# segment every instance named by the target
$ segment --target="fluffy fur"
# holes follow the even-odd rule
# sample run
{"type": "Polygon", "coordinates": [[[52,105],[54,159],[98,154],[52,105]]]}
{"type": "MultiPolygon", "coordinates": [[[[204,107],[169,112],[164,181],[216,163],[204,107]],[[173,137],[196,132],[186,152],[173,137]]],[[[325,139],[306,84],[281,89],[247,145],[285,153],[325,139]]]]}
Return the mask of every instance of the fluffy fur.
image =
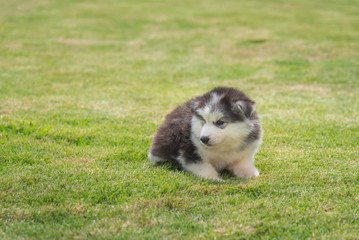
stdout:
{"type": "Polygon", "coordinates": [[[164,122],[159,128],[150,146],[149,157],[152,162],[157,163],[168,161],[187,171],[204,178],[221,180],[218,171],[226,168],[236,176],[242,178],[257,177],[260,173],[254,165],[254,156],[261,142],[261,127],[257,112],[255,108],[255,103],[242,92],[232,88],[218,87],[213,90],[191,100],[173,110],[166,118],[164,122]]]}

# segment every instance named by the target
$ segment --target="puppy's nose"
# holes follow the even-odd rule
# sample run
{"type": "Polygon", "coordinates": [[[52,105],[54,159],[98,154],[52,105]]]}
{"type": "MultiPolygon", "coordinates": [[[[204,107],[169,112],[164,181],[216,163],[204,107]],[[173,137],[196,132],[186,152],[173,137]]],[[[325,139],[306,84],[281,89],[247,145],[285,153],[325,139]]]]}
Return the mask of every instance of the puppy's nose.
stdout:
{"type": "Polygon", "coordinates": [[[200,138],[201,142],[205,144],[207,144],[209,141],[209,137],[203,136],[201,137],[200,138]]]}

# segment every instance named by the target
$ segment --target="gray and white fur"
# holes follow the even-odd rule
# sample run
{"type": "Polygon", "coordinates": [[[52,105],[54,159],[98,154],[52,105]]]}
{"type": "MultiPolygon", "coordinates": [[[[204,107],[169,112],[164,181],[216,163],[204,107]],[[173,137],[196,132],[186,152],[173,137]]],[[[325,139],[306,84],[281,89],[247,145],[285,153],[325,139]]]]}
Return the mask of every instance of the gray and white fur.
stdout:
{"type": "Polygon", "coordinates": [[[151,144],[148,156],[152,162],[157,163],[168,161],[189,172],[204,178],[221,180],[218,171],[226,169],[232,172],[236,176],[242,178],[249,178],[259,176],[259,172],[254,165],[254,157],[257,150],[260,145],[262,132],[259,118],[253,101],[242,92],[232,88],[218,87],[201,96],[196,97],[173,110],[166,118],[164,122],[159,128],[151,144]]]}

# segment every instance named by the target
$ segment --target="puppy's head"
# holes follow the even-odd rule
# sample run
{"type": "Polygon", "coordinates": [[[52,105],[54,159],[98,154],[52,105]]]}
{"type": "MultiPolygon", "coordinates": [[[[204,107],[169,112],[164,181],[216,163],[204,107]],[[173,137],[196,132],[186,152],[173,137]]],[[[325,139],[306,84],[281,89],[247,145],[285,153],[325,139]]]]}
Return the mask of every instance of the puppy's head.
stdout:
{"type": "Polygon", "coordinates": [[[243,93],[235,89],[229,88],[217,88],[199,97],[194,98],[192,101],[192,111],[193,115],[192,120],[192,133],[197,140],[204,146],[210,148],[223,145],[224,144],[238,144],[238,142],[244,139],[251,132],[251,121],[257,119],[257,116],[255,108],[255,103],[251,100],[243,93]]]}

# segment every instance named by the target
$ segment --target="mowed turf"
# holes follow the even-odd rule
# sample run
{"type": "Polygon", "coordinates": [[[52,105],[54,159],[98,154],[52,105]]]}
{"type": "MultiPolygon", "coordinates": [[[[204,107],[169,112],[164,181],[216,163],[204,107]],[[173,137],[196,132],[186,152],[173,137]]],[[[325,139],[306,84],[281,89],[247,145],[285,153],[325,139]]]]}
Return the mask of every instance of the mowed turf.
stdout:
{"type": "Polygon", "coordinates": [[[309,239],[359,239],[359,20],[359,1],[260,1],[224,0],[102,1],[0,0],[0,239],[309,239]],[[152,137],[168,112],[186,100],[219,85],[240,88],[256,101],[264,131],[263,143],[256,157],[256,164],[262,175],[255,179],[241,180],[224,171],[224,182],[204,180],[177,170],[169,165],[152,166],[146,156],[152,137]]]}

